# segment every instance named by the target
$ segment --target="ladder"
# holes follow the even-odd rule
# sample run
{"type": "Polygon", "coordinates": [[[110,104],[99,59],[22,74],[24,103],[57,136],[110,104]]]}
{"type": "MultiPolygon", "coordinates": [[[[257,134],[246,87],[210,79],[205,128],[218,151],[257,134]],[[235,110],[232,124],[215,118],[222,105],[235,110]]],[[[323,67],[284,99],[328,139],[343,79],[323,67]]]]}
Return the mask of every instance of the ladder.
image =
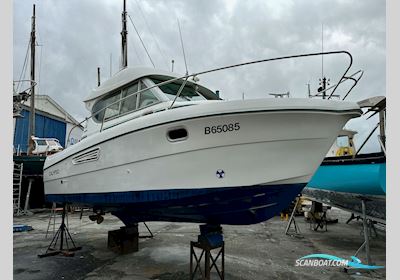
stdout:
{"type": "Polygon", "coordinates": [[[21,204],[21,193],[22,181],[23,163],[19,164],[18,164],[14,162],[13,173],[13,213],[18,216],[22,214],[21,204]]]}

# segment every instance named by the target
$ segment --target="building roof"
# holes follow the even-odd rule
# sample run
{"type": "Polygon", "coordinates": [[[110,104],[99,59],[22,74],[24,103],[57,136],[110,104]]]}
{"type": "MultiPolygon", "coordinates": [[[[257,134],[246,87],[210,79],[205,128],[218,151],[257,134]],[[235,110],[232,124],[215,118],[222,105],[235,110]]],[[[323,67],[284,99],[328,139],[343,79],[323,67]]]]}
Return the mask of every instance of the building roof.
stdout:
{"type": "MultiPolygon", "coordinates": [[[[35,110],[55,117],[58,119],[64,120],[66,122],[81,126],[82,127],[77,120],[73,117],[62,107],[53,99],[50,96],[46,95],[35,95],[35,110]]],[[[23,105],[27,110],[30,106],[30,99],[23,104],[23,105]]]]}

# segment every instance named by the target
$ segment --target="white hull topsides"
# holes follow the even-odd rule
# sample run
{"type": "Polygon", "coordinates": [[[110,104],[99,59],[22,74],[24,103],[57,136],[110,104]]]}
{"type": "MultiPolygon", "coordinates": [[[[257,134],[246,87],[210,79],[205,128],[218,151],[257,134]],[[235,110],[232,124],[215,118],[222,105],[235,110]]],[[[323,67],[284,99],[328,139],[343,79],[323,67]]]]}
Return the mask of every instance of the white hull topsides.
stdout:
{"type": "MultiPolygon", "coordinates": [[[[262,184],[282,184],[307,183],[319,165],[341,129],[349,119],[360,115],[359,107],[354,103],[323,100],[297,99],[261,99],[257,100],[191,102],[189,106],[180,107],[177,101],[174,108],[149,114],[112,126],[104,125],[103,131],[92,135],[63,151],[47,158],[44,169],[45,194],[76,194],[178,189],[214,188],[257,185],[262,184]],[[184,136],[176,141],[169,139],[171,130],[178,130],[178,136],[184,136]],[[179,134],[183,129],[187,131],[187,136],[179,134]]],[[[169,102],[160,105],[169,106],[169,102]]]]}

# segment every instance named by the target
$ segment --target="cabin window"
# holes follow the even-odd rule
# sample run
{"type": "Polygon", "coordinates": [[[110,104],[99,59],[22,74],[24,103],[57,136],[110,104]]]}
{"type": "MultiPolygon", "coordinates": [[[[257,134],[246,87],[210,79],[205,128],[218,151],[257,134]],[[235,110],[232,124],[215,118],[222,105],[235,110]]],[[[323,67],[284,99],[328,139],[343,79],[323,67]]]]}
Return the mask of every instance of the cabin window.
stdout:
{"type": "Polygon", "coordinates": [[[350,145],[348,136],[339,136],[337,139],[337,146],[340,147],[349,147],[350,145]]]}
{"type": "Polygon", "coordinates": [[[105,105],[108,106],[105,110],[105,113],[104,120],[107,120],[112,118],[118,115],[119,113],[120,107],[120,103],[122,102],[116,102],[119,101],[121,97],[121,93],[118,93],[108,98],[106,101],[107,104],[111,104],[113,105],[105,105]],[[113,102],[114,104],[112,104],[113,102]],[[115,102],[117,103],[114,103],[115,102]]]}
{"type": "Polygon", "coordinates": [[[114,117],[119,114],[120,104],[121,103],[116,101],[120,100],[121,96],[121,92],[119,91],[109,96],[97,102],[94,104],[92,111],[94,113],[98,112],[94,117],[95,120],[100,122],[114,117]],[[114,104],[110,106],[110,104],[115,103],[113,102],[117,102],[117,103],[114,104]],[[102,110],[100,110],[104,108],[107,107],[106,109],[102,110]]]}
{"type": "MultiPolygon", "coordinates": [[[[179,96],[180,97],[176,100],[179,101],[189,101],[202,100],[206,100],[206,98],[201,95],[195,88],[197,86],[190,84],[186,84],[179,96]]],[[[182,84],[182,81],[178,81],[160,86],[159,87],[166,95],[170,100],[174,100],[182,84]]],[[[154,79],[153,77],[152,81],[156,84],[163,82],[162,80],[154,79]]]]}
{"type": "Polygon", "coordinates": [[[92,114],[93,113],[99,112],[94,115],[94,121],[100,122],[108,120],[151,105],[160,102],[153,93],[151,89],[145,91],[138,94],[137,92],[148,87],[141,81],[130,85],[127,87],[103,98],[95,103],[92,110],[92,114]],[[100,110],[104,108],[107,109],[100,110]],[[122,98],[126,98],[122,100],[122,98]]]}
{"type": "MultiPolygon", "coordinates": [[[[147,90],[145,91],[140,93],[139,100],[139,107],[137,108],[143,108],[158,102],[158,100],[154,95],[151,90],[147,90]]],[[[141,90],[147,88],[147,87],[141,80],[140,85],[141,90]]]]}
{"type": "Polygon", "coordinates": [[[94,120],[98,121],[102,121],[104,114],[104,110],[101,110],[103,107],[104,109],[104,100],[99,100],[99,101],[95,103],[92,109],[92,114],[96,113],[93,117],[94,120]],[[99,111],[100,109],[101,111],[99,111]]]}
{"type": "Polygon", "coordinates": [[[54,140],[47,140],[47,143],[50,145],[55,145],[53,146],[59,145],[59,142],[54,140]]]}
{"type": "Polygon", "coordinates": [[[136,83],[131,86],[124,90],[123,90],[122,94],[122,98],[127,97],[126,99],[122,100],[120,114],[124,114],[128,112],[136,110],[137,106],[137,94],[135,94],[138,90],[138,83],[136,83]]]}
{"type": "Polygon", "coordinates": [[[42,145],[46,146],[47,144],[45,140],[36,140],[37,144],[38,145],[42,146],[42,145]]]}

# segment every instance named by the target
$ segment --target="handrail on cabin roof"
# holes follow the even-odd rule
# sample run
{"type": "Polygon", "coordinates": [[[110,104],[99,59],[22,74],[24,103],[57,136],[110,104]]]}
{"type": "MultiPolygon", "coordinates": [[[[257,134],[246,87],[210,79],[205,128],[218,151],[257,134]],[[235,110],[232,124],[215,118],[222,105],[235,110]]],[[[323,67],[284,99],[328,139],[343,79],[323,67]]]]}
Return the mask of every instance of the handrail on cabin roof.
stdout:
{"type": "MultiPolygon", "coordinates": [[[[253,61],[215,68],[210,70],[203,71],[191,74],[187,74],[183,76],[165,81],[154,85],[145,89],[140,90],[135,93],[138,94],[153,88],[172,83],[183,79],[187,80],[188,78],[219,71],[228,69],[238,67],[266,62],[296,58],[297,58],[326,55],[343,54],[347,55],[350,59],[348,67],[346,69],[336,85],[335,85],[330,88],[334,87],[332,92],[328,97],[329,100],[340,84],[351,77],[346,77],[347,72],[348,72],[352,65],[353,61],[352,55],[346,51],[332,51],[328,52],[323,52],[303,54],[296,55],[284,56],[253,61]]],[[[99,110],[87,117],[82,121],[73,127],[71,129],[68,135],[68,140],[73,129],[78,125],[80,125],[102,111],[124,100],[131,96],[127,96],[120,99],[99,110]]],[[[353,86],[350,90],[354,87],[353,86]]]]}

